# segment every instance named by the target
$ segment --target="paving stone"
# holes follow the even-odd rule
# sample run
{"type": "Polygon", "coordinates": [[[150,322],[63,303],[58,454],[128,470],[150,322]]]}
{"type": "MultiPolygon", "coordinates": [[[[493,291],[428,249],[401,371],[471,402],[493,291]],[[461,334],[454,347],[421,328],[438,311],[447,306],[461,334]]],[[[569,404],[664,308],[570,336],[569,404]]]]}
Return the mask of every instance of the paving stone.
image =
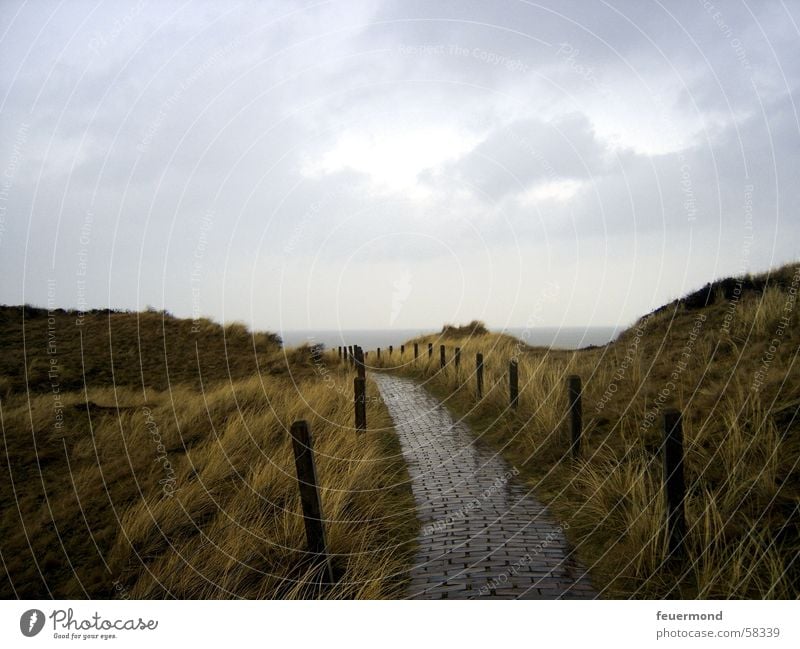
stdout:
{"type": "Polygon", "coordinates": [[[395,425],[412,481],[411,485],[422,527],[416,559],[410,575],[408,598],[435,599],[489,598],[494,599],[580,599],[596,597],[585,571],[574,558],[562,530],[524,484],[514,479],[512,467],[498,454],[475,445],[473,436],[464,424],[454,421],[440,403],[411,380],[385,374],[375,374],[374,378],[395,425]]]}

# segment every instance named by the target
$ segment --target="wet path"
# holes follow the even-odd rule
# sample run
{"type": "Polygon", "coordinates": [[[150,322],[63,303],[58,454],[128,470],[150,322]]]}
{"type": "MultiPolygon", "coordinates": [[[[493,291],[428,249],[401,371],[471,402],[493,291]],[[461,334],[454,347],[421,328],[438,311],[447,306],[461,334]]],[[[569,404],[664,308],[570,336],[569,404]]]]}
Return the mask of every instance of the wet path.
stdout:
{"type": "Polygon", "coordinates": [[[465,425],[454,421],[446,409],[410,379],[378,373],[372,375],[379,388],[394,422],[412,480],[412,487],[421,523],[418,554],[411,572],[409,598],[522,598],[526,599],[593,598],[595,594],[585,573],[569,555],[569,548],[562,530],[541,505],[516,478],[517,471],[501,457],[476,446],[474,438],[465,425]]]}

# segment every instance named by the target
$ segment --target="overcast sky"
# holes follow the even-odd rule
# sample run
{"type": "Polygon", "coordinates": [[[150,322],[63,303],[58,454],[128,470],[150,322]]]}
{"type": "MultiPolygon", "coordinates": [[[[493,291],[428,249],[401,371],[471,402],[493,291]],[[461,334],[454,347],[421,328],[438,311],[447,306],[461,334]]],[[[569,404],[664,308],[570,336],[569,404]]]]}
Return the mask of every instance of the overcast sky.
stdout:
{"type": "Polygon", "coordinates": [[[518,0],[353,2],[1,2],[0,33],[0,303],[67,307],[164,308],[179,316],[244,321],[260,329],[433,327],[480,318],[494,326],[620,325],[716,278],[797,260],[800,229],[800,6],[798,2],[526,2],[518,0]]]}

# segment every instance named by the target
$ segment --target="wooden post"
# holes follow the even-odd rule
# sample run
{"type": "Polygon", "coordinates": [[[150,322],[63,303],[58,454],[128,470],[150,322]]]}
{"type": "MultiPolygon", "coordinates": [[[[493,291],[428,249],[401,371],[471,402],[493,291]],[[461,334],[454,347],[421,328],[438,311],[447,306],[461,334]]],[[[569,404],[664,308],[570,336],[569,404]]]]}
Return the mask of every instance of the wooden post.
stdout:
{"type": "Polygon", "coordinates": [[[460,365],[460,361],[461,349],[460,347],[456,347],[454,353],[454,360],[455,368],[458,369],[460,365]]]}
{"type": "Polygon", "coordinates": [[[404,354],[404,352],[405,346],[403,345],[400,346],[400,350],[401,358],[404,354]]]}
{"type": "Polygon", "coordinates": [[[514,359],[512,359],[509,364],[509,382],[510,402],[511,408],[517,408],[519,400],[518,375],[518,362],[514,359]]]}
{"type": "Polygon", "coordinates": [[[298,483],[300,494],[308,547],[308,551],[314,555],[313,559],[323,567],[325,580],[329,584],[334,583],[332,568],[328,555],[323,521],[324,519],[317,484],[317,479],[313,454],[313,440],[307,421],[301,420],[293,423],[290,430],[292,439],[298,483]]]}
{"type": "Polygon", "coordinates": [[[445,345],[440,345],[440,368],[444,368],[446,364],[446,350],[445,345]]]}
{"type": "Polygon", "coordinates": [[[419,343],[414,343],[414,356],[415,360],[417,359],[419,355],[418,344],[419,343]]]}
{"type": "Polygon", "coordinates": [[[484,364],[483,357],[482,353],[476,353],[476,369],[477,391],[477,398],[481,399],[483,395],[483,374],[484,364]]]}
{"type": "Polygon", "coordinates": [[[365,377],[365,359],[364,354],[362,348],[358,346],[355,351],[355,359],[358,375],[358,377],[364,379],[365,377]]]}
{"type": "Polygon", "coordinates": [[[340,362],[342,359],[342,347],[340,346],[338,346],[338,356],[340,362]]]}
{"type": "Polygon", "coordinates": [[[568,401],[571,423],[572,454],[573,458],[578,458],[580,454],[582,426],[581,378],[575,374],[568,377],[568,401]]]}
{"type": "Polygon", "coordinates": [[[349,351],[349,355],[351,367],[354,366],[355,362],[354,352],[355,346],[350,346],[349,351]]]}
{"type": "Polygon", "coordinates": [[[365,378],[361,376],[354,377],[354,399],[355,421],[355,427],[358,433],[366,431],[366,382],[365,378]]]}
{"type": "Polygon", "coordinates": [[[432,343],[428,343],[428,355],[429,359],[432,358],[433,350],[433,345],[432,343]]]}
{"type": "Polygon", "coordinates": [[[389,356],[391,356],[393,352],[393,346],[391,345],[389,345],[389,356]]]}
{"type": "Polygon", "coordinates": [[[354,397],[355,419],[355,427],[358,432],[364,432],[366,428],[366,376],[364,356],[363,351],[359,345],[355,349],[355,359],[357,370],[357,376],[354,380],[354,397]]]}
{"type": "Polygon", "coordinates": [[[664,480],[667,510],[668,542],[670,558],[682,556],[684,541],[686,533],[685,508],[684,452],[683,447],[682,417],[679,411],[673,409],[665,411],[664,418],[664,480]]]}
{"type": "Polygon", "coordinates": [[[380,360],[381,354],[381,350],[379,346],[377,349],[377,359],[380,360]]]}

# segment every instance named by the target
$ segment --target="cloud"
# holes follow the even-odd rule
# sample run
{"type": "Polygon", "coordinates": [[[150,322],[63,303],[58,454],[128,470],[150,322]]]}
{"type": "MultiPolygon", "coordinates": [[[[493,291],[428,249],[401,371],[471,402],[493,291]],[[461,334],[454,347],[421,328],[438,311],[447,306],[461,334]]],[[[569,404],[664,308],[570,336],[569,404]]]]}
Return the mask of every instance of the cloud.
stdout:
{"type": "Polygon", "coordinates": [[[499,200],[508,194],[529,191],[531,183],[539,184],[593,178],[607,172],[613,160],[609,146],[598,140],[586,115],[572,115],[548,122],[536,119],[522,119],[499,127],[468,154],[445,169],[444,174],[468,183],[493,200],[499,200]]]}
{"type": "Polygon", "coordinates": [[[391,123],[346,130],[339,135],[331,148],[315,155],[306,155],[301,172],[305,177],[316,178],[345,170],[352,170],[367,176],[375,186],[393,191],[417,189],[417,178],[424,172],[437,168],[447,161],[459,158],[474,147],[477,139],[475,135],[444,126],[437,127],[415,127],[411,125],[404,126],[392,121],[391,123]]]}
{"type": "Polygon", "coordinates": [[[531,276],[559,283],[563,301],[551,304],[548,323],[623,320],[682,289],[658,277],[676,275],[690,289],[722,274],[766,267],[795,257],[800,191],[792,175],[798,166],[800,55],[796,9],[778,4],[707,7],[705,3],[484,3],[404,1],[330,3],[306,7],[286,2],[168,5],[146,2],[121,5],[46,2],[8,5],[1,18],[0,178],[14,165],[0,199],[0,301],[46,303],[48,278],[58,277],[60,305],[75,306],[83,230],[91,219],[86,295],[90,306],[141,307],[149,302],[189,316],[193,307],[190,278],[204,217],[214,215],[202,257],[203,304],[209,316],[250,319],[258,327],[285,326],[335,326],[340,308],[380,327],[392,314],[392,295],[412,287],[396,319],[408,326],[436,326],[459,315],[512,324],[524,323],[531,276]],[[577,286],[604,278],[628,283],[621,289],[577,286]],[[743,253],[747,212],[752,208],[753,244],[743,253]],[[446,300],[425,292],[438,285],[446,300]]]}

